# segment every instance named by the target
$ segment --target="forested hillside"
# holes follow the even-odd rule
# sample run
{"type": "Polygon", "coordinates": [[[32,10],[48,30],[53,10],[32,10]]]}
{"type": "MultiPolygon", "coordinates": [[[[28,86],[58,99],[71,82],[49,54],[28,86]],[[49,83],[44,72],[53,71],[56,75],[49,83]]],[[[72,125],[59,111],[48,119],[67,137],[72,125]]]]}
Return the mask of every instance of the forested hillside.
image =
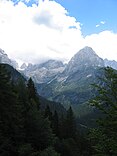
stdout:
{"type": "MultiPolygon", "coordinates": [[[[91,106],[101,112],[102,115],[100,117],[97,121],[97,126],[87,131],[89,134],[85,133],[81,135],[78,127],[76,121],[74,114],[71,107],[63,115],[57,112],[57,110],[53,111],[52,112],[48,104],[42,111],[40,108],[40,100],[33,82],[31,78],[25,82],[21,75],[21,77],[15,81],[12,78],[12,72],[6,70],[7,65],[0,64],[0,155],[3,156],[60,156],[89,156],[93,155],[98,156],[116,156],[117,154],[117,97],[117,71],[112,69],[108,67],[104,69],[104,75],[100,80],[99,84],[94,85],[94,90],[95,88],[97,94],[94,99],[89,102],[91,106]]],[[[95,118],[96,113],[93,117],[95,118]]]]}
{"type": "Polygon", "coordinates": [[[40,104],[39,97],[36,90],[33,82],[31,78],[26,82],[21,79],[17,80],[17,83],[13,83],[11,73],[6,70],[6,65],[1,64],[0,67],[0,155],[3,156],[14,156],[12,155],[19,156],[60,156],[58,155],[64,156],[91,155],[91,148],[88,142],[88,140],[80,135],[76,125],[76,121],[71,106],[68,110],[65,115],[58,115],[57,111],[52,113],[48,105],[44,111],[40,111],[40,104]]]}

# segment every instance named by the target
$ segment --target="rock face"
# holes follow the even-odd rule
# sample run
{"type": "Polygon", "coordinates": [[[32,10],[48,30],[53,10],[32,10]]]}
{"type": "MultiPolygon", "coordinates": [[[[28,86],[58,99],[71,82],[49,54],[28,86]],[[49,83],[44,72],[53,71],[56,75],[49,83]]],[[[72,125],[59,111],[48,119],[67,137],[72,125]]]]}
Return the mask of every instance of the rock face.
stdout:
{"type": "Polygon", "coordinates": [[[70,61],[67,66],[66,71],[67,74],[71,74],[75,72],[80,69],[85,69],[89,67],[100,67],[104,66],[104,62],[103,59],[102,59],[94,52],[92,48],[88,47],[84,47],[86,48],[81,49],[79,52],[74,55],[70,61]]]}
{"type": "Polygon", "coordinates": [[[106,66],[112,67],[112,68],[117,70],[117,62],[114,60],[111,61],[107,59],[104,59],[104,63],[106,67],[108,67],[106,66]]]}
{"type": "Polygon", "coordinates": [[[18,68],[18,63],[16,61],[9,59],[7,54],[3,51],[5,50],[0,49],[0,63],[7,64],[8,64],[14,67],[14,68],[18,68]]]}
{"type": "MultiPolygon", "coordinates": [[[[94,51],[91,47],[85,47],[82,49],[72,57],[70,61],[65,65],[60,61],[54,60],[50,60],[40,64],[34,64],[36,65],[31,64],[31,63],[27,65],[25,63],[19,68],[21,68],[21,72],[27,77],[32,77],[32,78],[37,85],[37,89],[39,94],[44,97],[50,100],[62,103],[64,106],[69,104],[74,105],[78,105],[87,102],[93,95],[94,94],[92,89],[91,84],[96,83],[98,82],[97,77],[98,77],[102,74],[100,68],[104,67],[105,66],[109,66],[113,68],[117,69],[117,62],[115,61],[104,60],[99,57],[94,51]]],[[[0,50],[0,63],[5,63],[15,67],[16,69],[17,63],[14,61],[10,60],[5,52],[1,49],[0,50]]]]}
{"type": "Polygon", "coordinates": [[[27,68],[24,70],[24,74],[28,77],[32,77],[33,80],[37,83],[48,83],[53,80],[56,76],[63,72],[63,71],[65,68],[64,64],[60,61],[52,60],[50,60],[44,63],[35,65],[29,64],[27,68]]]}
{"type": "Polygon", "coordinates": [[[1,49],[0,50],[0,63],[2,63],[11,64],[11,60],[10,60],[5,52],[1,49]]]}
{"type": "Polygon", "coordinates": [[[38,89],[39,94],[47,98],[57,102],[61,102],[64,106],[70,104],[74,105],[75,104],[80,104],[84,103],[88,100],[93,96],[93,92],[92,89],[91,84],[97,82],[97,81],[96,77],[100,75],[100,71],[98,70],[100,67],[104,67],[104,61],[94,52],[92,48],[88,47],[85,47],[76,54],[73,57],[66,66],[62,73],[61,73],[57,75],[48,83],[39,84],[37,87],[38,89]]]}
{"type": "Polygon", "coordinates": [[[21,70],[25,70],[27,67],[26,63],[23,63],[20,67],[21,70]]]}
{"type": "Polygon", "coordinates": [[[59,68],[64,67],[63,63],[61,61],[53,60],[48,60],[47,62],[40,64],[40,67],[44,67],[49,70],[59,68]]]}

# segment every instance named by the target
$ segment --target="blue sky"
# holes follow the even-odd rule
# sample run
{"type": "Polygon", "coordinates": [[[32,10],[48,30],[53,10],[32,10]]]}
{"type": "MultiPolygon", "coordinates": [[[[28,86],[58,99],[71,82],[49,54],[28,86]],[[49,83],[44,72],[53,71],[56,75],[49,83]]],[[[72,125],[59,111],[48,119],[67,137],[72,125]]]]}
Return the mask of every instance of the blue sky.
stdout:
{"type": "Polygon", "coordinates": [[[31,62],[36,63],[50,59],[59,59],[66,62],[79,50],[85,46],[91,46],[98,55],[103,58],[107,58],[111,60],[117,60],[117,0],[1,0],[0,3],[0,48],[4,49],[8,55],[12,58],[22,62],[31,62]]]}
{"type": "Polygon", "coordinates": [[[117,32],[117,20],[116,22],[117,16],[117,0],[57,0],[55,1],[63,5],[68,11],[71,16],[73,16],[79,21],[83,24],[82,29],[84,35],[91,34],[91,33],[95,33],[99,32],[103,30],[111,30],[115,32],[117,32]],[[101,21],[105,21],[105,24],[100,24],[101,21]],[[101,26],[97,27],[95,26],[99,24],[101,26]]]}
{"type": "MultiPolygon", "coordinates": [[[[68,11],[69,15],[75,17],[77,21],[78,21],[82,24],[81,29],[82,27],[82,32],[84,36],[94,33],[98,33],[101,31],[108,30],[112,31],[117,32],[117,20],[116,22],[117,16],[117,0],[55,0],[56,2],[60,4],[68,11]]],[[[37,4],[39,3],[35,0],[30,0],[28,3],[24,1],[24,2],[27,6],[31,6],[33,4],[37,4]]],[[[15,3],[16,3],[21,0],[11,0],[15,3]]]]}

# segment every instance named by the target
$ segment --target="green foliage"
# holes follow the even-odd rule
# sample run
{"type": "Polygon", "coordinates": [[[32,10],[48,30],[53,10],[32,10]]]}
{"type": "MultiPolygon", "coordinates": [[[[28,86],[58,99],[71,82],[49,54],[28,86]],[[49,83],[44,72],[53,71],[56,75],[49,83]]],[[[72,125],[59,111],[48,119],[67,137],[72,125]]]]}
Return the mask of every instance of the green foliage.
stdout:
{"type": "Polygon", "coordinates": [[[0,65],[0,118],[0,155],[6,156],[19,155],[23,156],[30,155],[35,152],[42,150],[42,151],[49,147],[49,146],[53,146],[53,145],[55,141],[54,136],[50,127],[50,123],[47,118],[45,119],[41,113],[38,106],[39,106],[39,99],[33,82],[30,78],[26,87],[25,83],[21,80],[15,85],[14,86],[12,82],[10,76],[7,72],[4,66],[0,65]]]}
{"type": "Polygon", "coordinates": [[[56,147],[58,152],[61,153],[61,156],[67,156],[65,155],[70,156],[78,156],[80,152],[79,153],[79,149],[74,139],[73,138],[70,138],[66,139],[62,139],[62,140],[58,142],[57,147],[56,147]]]}
{"type": "Polygon", "coordinates": [[[57,111],[55,111],[52,119],[52,128],[55,135],[56,133],[56,136],[59,136],[59,119],[57,111]]]}
{"type": "Polygon", "coordinates": [[[9,75],[4,67],[5,66],[0,65],[0,155],[15,154],[16,154],[17,148],[17,147],[21,142],[20,137],[21,139],[22,133],[22,128],[23,124],[21,114],[21,108],[17,100],[17,96],[11,84],[11,80],[9,75]]]}
{"type": "Polygon", "coordinates": [[[53,145],[54,141],[54,135],[52,133],[52,129],[50,127],[50,122],[41,115],[40,112],[36,111],[36,109],[34,108],[30,110],[27,115],[26,126],[26,137],[27,141],[33,145],[33,147],[34,147],[38,150],[42,150],[46,148],[51,145],[53,145]]]}
{"type": "Polygon", "coordinates": [[[57,153],[52,147],[48,147],[48,148],[41,152],[40,155],[41,156],[59,156],[61,155],[57,153]]]}
{"type": "Polygon", "coordinates": [[[52,123],[52,113],[49,106],[47,104],[47,108],[46,106],[44,114],[45,118],[48,118],[50,122],[51,121],[52,123]]]}
{"type": "Polygon", "coordinates": [[[85,155],[87,156],[91,156],[91,150],[89,142],[85,138],[80,135],[76,125],[76,120],[73,112],[71,107],[70,107],[67,112],[66,116],[61,116],[63,117],[59,118],[59,134],[58,136],[59,138],[56,142],[55,148],[57,152],[61,154],[61,156],[76,156],[80,155],[85,156],[85,155]]]}
{"type": "Polygon", "coordinates": [[[65,121],[65,134],[66,136],[64,137],[69,138],[75,138],[76,136],[76,130],[77,132],[76,127],[76,123],[74,114],[72,110],[71,105],[67,112],[67,115],[65,121]]]}
{"type": "Polygon", "coordinates": [[[44,114],[40,108],[40,103],[38,95],[32,79],[30,79],[27,83],[21,79],[17,81],[17,83],[13,82],[10,75],[2,65],[0,65],[0,156],[44,156],[67,156],[65,155],[72,156],[83,155],[84,148],[87,154],[87,150],[83,144],[78,133],[76,125],[76,120],[73,113],[71,106],[66,113],[62,108],[62,115],[64,111],[63,117],[60,117],[60,113],[56,112],[54,105],[53,113],[48,105],[46,109],[44,114]]]}
{"type": "Polygon", "coordinates": [[[31,78],[28,80],[27,86],[28,96],[28,97],[30,101],[30,102],[33,106],[34,104],[38,107],[36,108],[39,109],[39,105],[40,105],[39,101],[39,97],[37,93],[37,91],[35,87],[34,83],[31,78]]]}
{"type": "Polygon", "coordinates": [[[18,151],[19,155],[20,156],[31,156],[31,153],[33,153],[33,149],[31,145],[32,144],[24,144],[20,146],[18,151]]]}
{"type": "Polygon", "coordinates": [[[93,152],[97,154],[95,155],[105,155],[109,156],[113,155],[113,156],[117,155],[117,71],[116,71],[111,68],[108,67],[104,69],[105,73],[105,74],[99,85],[95,85],[96,90],[98,91],[98,96],[97,94],[96,98],[91,101],[91,105],[95,106],[98,109],[103,112],[104,115],[103,118],[99,119],[97,123],[98,123],[98,128],[91,131],[90,136],[93,146],[95,152],[93,152]]]}

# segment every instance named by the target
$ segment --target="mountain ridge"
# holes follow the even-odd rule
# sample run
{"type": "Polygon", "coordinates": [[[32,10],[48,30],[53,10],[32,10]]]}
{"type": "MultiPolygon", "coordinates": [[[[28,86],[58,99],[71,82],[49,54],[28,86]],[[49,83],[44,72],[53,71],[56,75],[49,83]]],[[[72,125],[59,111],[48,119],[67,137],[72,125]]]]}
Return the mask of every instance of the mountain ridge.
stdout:
{"type": "MultiPolygon", "coordinates": [[[[66,114],[66,109],[59,103],[50,101],[39,95],[38,95],[40,103],[40,108],[43,112],[45,110],[47,106],[49,106],[51,111],[54,113],[56,111],[57,111],[59,115],[63,115],[66,114]]],[[[22,82],[26,84],[27,82],[27,81],[24,76],[20,73],[14,68],[10,65],[6,64],[1,64],[0,62],[0,67],[4,67],[6,71],[6,73],[9,73],[12,84],[16,85],[16,86],[20,84],[20,82],[22,82]]]]}
{"type": "Polygon", "coordinates": [[[50,99],[50,100],[62,103],[65,107],[68,105],[78,105],[86,102],[91,98],[93,97],[93,89],[91,88],[91,84],[94,83],[98,82],[97,77],[102,74],[101,73],[100,69],[104,67],[104,61],[94,52],[92,48],[88,47],[86,47],[82,49],[72,57],[68,64],[65,67],[64,71],[55,76],[49,83],[41,83],[37,85],[37,89],[39,93],[48,99],[50,99]]]}
{"type": "Polygon", "coordinates": [[[5,53],[5,51],[0,48],[0,63],[8,64],[14,67],[14,68],[18,68],[18,63],[14,60],[9,59],[8,55],[5,53]]]}
{"type": "Polygon", "coordinates": [[[91,84],[96,83],[98,83],[98,78],[96,77],[101,77],[103,74],[103,70],[102,70],[105,66],[112,65],[112,63],[110,64],[109,60],[106,60],[106,61],[99,57],[91,47],[85,47],[75,54],[68,63],[69,64],[64,64],[60,61],[54,60],[49,60],[43,63],[34,65],[32,64],[28,64],[28,67],[25,63],[23,69],[20,72],[27,77],[32,77],[32,78],[36,85],[39,95],[49,100],[61,103],[64,107],[68,108],[71,104],[73,108],[74,106],[74,110],[80,110],[81,104],[84,108],[85,107],[85,103],[94,96],[94,92],[91,86],[91,84]]]}
{"type": "Polygon", "coordinates": [[[86,68],[90,66],[97,66],[95,67],[99,66],[103,67],[104,65],[103,59],[100,58],[94,51],[91,47],[85,46],[87,47],[85,47],[79,51],[72,57],[67,66],[66,71],[67,73],[71,73],[71,74],[75,72],[79,69],[84,68],[86,68]]]}

